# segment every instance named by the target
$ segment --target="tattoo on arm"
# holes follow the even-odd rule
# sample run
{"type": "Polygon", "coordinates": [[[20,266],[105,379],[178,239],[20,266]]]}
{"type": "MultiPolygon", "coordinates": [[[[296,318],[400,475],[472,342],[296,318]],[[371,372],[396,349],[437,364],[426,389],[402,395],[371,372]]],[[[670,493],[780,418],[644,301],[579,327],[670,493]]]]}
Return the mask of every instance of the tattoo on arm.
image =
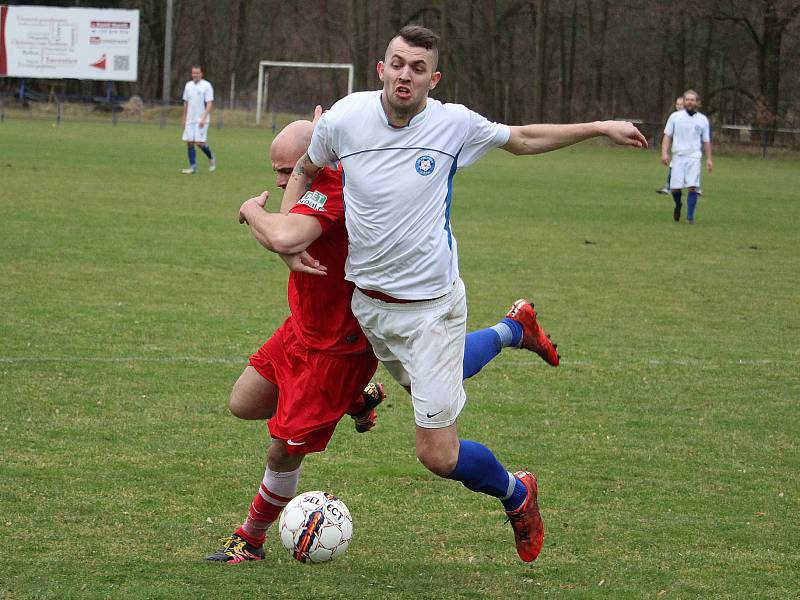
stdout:
{"type": "MultiPolygon", "coordinates": [[[[293,172],[293,176],[300,178],[303,178],[307,176],[306,169],[316,167],[306,152],[297,163],[293,172]]],[[[313,178],[309,177],[304,186],[306,190],[310,189],[313,178]]]]}

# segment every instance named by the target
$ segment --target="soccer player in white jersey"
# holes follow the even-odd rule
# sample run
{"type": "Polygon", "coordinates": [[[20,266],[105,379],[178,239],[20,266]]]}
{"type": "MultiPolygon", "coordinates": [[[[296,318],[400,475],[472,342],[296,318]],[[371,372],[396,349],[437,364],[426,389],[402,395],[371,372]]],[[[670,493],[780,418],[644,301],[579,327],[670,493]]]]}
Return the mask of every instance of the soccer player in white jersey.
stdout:
{"type": "MultiPolygon", "coordinates": [[[[656,190],[656,193],[664,195],[670,195],[671,191],[669,185],[670,185],[671,171],[671,165],[670,163],[668,170],[666,181],[663,187],[656,190]]],[[[673,112],[681,111],[684,108],[683,97],[682,95],[676,98],[673,112]]]]}
{"type": "MultiPolygon", "coordinates": [[[[527,563],[536,559],[543,543],[544,529],[538,506],[538,484],[533,474],[523,471],[511,474],[485,445],[457,437],[456,420],[467,399],[461,382],[466,322],[466,293],[458,272],[457,247],[450,223],[452,180],[458,169],[468,166],[490,150],[499,147],[515,154],[535,154],[567,146],[602,134],[621,144],[646,148],[646,139],[630,122],[599,122],[582,124],[509,126],[490,122],[462,105],[443,104],[427,96],[442,77],[437,70],[438,36],[426,28],[408,25],[393,38],[377,68],[383,90],[351,94],[334,104],[316,126],[308,152],[298,162],[286,189],[291,198],[300,199],[321,167],[342,163],[349,250],[345,277],[356,285],[351,305],[375,352],[393,376],[411,392],[416,425],[416,453],[423,465],[435,474],[459,481],[468,488],[500,499],[513,526],[518,555],[527,563]]],[[[531,339],[521,342],[544,348],[549,342],[537,326],[531,339]]],[[[510,313],[536,315],[529,303],[520,300],[510,313]]]]}
{"type": "Polygon", "coordinates": [[[687,222],[693,225],[700,183],[701,160],[705,153],[707,170],[711,173],[713,166],[709,121],[706,116],[697,111],[699,96],[694,90],[687,90],[684,94],[684,109],[673,113],[667,121],[662,142],[662,162],[666,165],[670,164],[670,147],[672,152],[670,184],[674,202],[673,218],[677,223],[680,219],[682,206],[682,188],[688,188],[687,205],[687,222]]]}
{"type": "Polygon", "coordinates": [[[186,83],[183,94],[183,121],[185,125],[182,140],[186,142],[189,162],[189,167],[181,171],[185,174],[195,174],[197,171],[195,147],[199,147],[209,160],[209,171],[213,172],[216,168],[216,158],[207,143],[207,136],[214,99],[213,88],[210,82],[203,79],[203,73],[199,64],[191,67],[191,80],[186,83]]]}

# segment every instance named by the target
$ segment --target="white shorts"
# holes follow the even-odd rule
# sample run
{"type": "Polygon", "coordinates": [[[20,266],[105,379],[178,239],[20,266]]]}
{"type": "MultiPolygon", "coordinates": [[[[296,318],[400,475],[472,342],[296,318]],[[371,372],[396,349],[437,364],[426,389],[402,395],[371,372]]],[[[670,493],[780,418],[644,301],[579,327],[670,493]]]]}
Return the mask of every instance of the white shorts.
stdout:
{"type": "Polygon", "coordinates": [[[201,128],[197,122],[193,123],[186,123],[182,136],[182,140],[189,142],[206,142],[209,123],[207,123],[201,128]]]}
{"type": "Polygon", "coordinates": [[[389,303],[366,296],[356,288],[353,294],[351,306],[378,358],[401,385],[410,386],[416,424],[425,428],[441,428],[453,424],[465,404],[466,396],[463,386],[463,362],[467,312],[466,297],[463,281],[459,278],[449,293],[435,300],[405,303],[389,303]]]}
{"type": "Polygon", "coordinates": [[[670,189],[674,190],[700,186],[701,158],[694,158],[677,156],[673,156],[671,166],[670,189]]]}

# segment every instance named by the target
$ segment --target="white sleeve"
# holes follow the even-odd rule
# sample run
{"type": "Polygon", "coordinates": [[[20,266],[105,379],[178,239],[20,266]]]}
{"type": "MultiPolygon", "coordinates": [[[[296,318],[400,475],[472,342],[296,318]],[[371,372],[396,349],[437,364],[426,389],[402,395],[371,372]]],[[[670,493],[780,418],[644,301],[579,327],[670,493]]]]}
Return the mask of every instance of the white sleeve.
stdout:
{"type": "Polygon", "coordinates": [[[310,145],[307,151],[309,157],[313,163],[319,167],[330,166],[335,168],[338,158],[333,150],[330,119],[329,115],[325,112],[317,123],[314,129],[310,145]]]}
{"type": "Polygon", "coordinates": [[[664,134],[670,137],[674,137],[674,130],[675,126],[674,121],[674,115],[677,113],[672,113],[668,119],[664,130],[664,134]]]}
{"type": "Polygon", "coordinates": [[[189,100],[188,91],[188,83],[184,88],[182,98],[185,102],[189,100]]]}
{"type": "Polygon", "coordinates": [[[204,97],[204,101],[207,102],[213,102],[214,100],[214,96],[213,87],[209,82],[208,84],[205,91],[204,97]]]}
{"type": "Polygon", "coordinates": [[[468,135],[458,157],[458,167],[462,168],[470,165],[492,149],[505,145],[510,137],[510,129],[507,125],[489,121],[483,116],[466,108],[468,115],[468,135]]]}
{"type": "Polygon", "coordinates": [[[708,119],[706,119],[704,125],[702,135],[702,142],[707,143],[711,141],[710,126],[708,119]]]}

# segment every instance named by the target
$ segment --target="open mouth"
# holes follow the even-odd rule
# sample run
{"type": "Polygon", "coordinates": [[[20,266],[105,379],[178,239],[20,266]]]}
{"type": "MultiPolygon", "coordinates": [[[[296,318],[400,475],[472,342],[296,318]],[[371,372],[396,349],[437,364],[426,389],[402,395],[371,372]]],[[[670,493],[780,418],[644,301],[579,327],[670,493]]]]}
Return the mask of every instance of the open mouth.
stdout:
{"type": "Polygon", "coordinates": [[[407,99],[411,97],[411,91],[409,87],[403,86],[397,86],[395,90],[395,94],[402,99],[407,99]]]}

